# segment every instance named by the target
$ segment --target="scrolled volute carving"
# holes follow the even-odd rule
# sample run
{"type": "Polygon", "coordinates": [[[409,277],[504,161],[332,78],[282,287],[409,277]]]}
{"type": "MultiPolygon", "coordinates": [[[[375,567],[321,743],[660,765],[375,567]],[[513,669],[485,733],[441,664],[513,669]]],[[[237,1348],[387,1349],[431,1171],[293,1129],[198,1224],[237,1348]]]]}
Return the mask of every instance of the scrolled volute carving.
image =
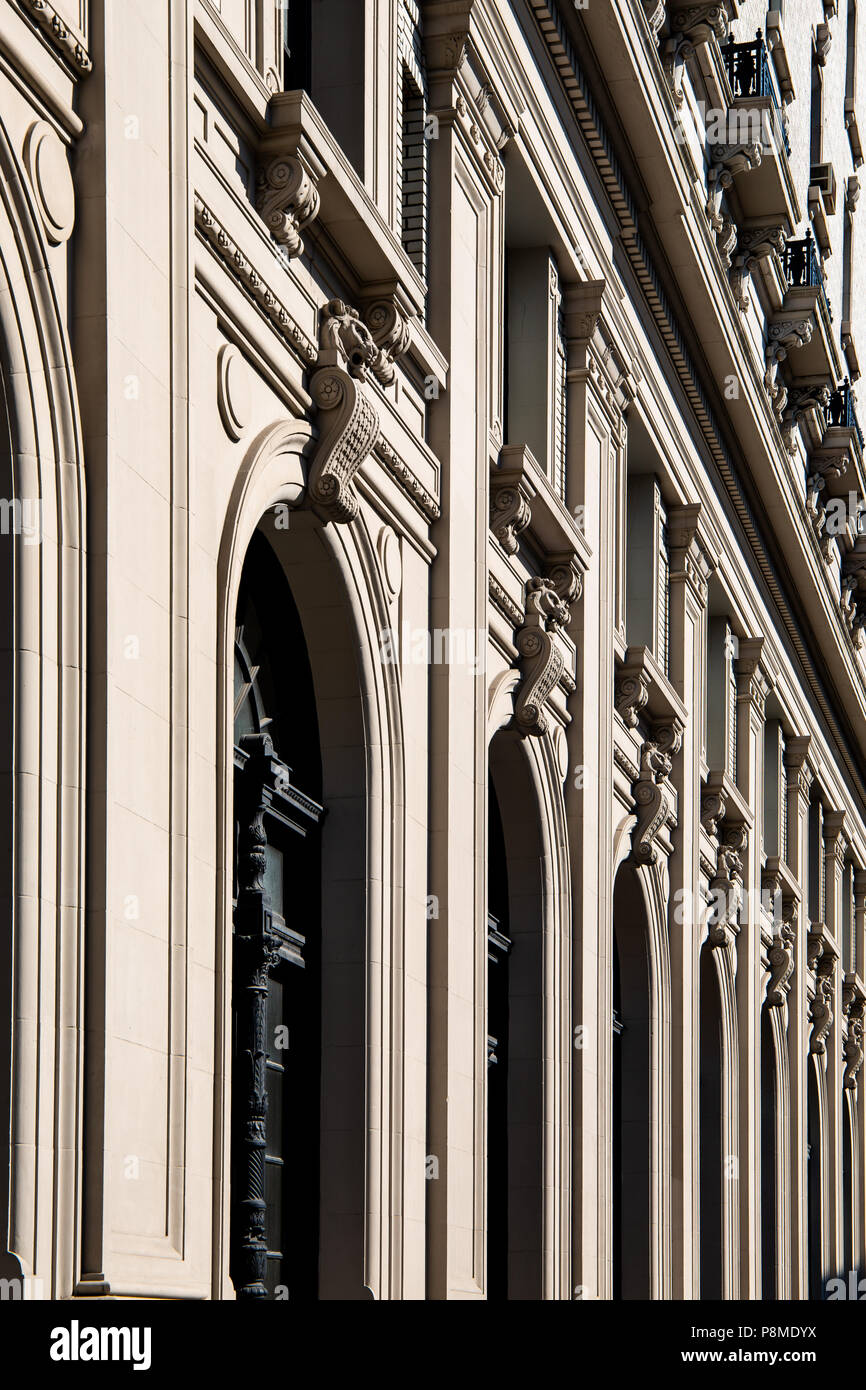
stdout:
{"type": "Polygon", "coordinates": [[[795,898],[783,894],[782,918],[778,932],[774,936],[768,952],[768,960],[770,971],[770,978],[767,985],[766,1002],[769,1007],[781,1007],[787,997],[794,968],[794,947],[796,935],[794,921],[797,906],[795,898]]]}
{"type": "Polygon", "coordinates": [[[291,259],[302,254],[304,248],[300,231],[317,216],[320,205],[320,197],[313,178],[296,155],[282,154],[257,171],[256,207],[277,243],[284,248],[291,259]]]}
{"type": "Polygon", "coordinates": [[[338,300],[332,300],[324,308],[321,315],[317,367],[310,381],[310,393],[320,412],[320,437],[310,468],[309,489],[310,499],[326,520],[344,524],[356,519],[360,502],[352,485],[355,473],[375,446],[380,430],[378,414],[362,385],[379,359],[379,351],[368,328],[362,323],[356,310],[338,300]]]}
{"type": "Polygon", "coordinates": [[[724,828],[718,851],[716,872],[710,882],[712,901],[708,922],[708,940],[712,948],[724,948],[732,945],[739,928],[738,921],[740,907],[742,900],[742,857],[747,841],[747,827],[741,823],[735,823],[724,828]]]}
{"type": "Polygon", "coordinates": [[[641,711],[648,702],[650,690],[650,681],[647,673],[642,670],[624,676],[617,681],[615,688],[615,706],[627,727],[632,729],[637,727],[641,711]]]}
{"type": "Polygon", "coordinates": [[[527,582],[526,589],[524,622],[515,640],[521,658],[522,678],[517,694],[514,719],[517,729],[524,734],[543,735],[549,727],[549,719],[544,706],[564,673],[565,663],[563,651],[555,636],[570,624],[570,604],[579,596],[580,582],[575,566],[559,562],[547,576],[534,576],[527,582]]]}
{"type": "Polygon", "coordinates": [[[636,823],[633,829],[631,857],[634,863],[644,865],[654,864],[659,856],[655,842],[659,832],[670,816],[673,802],[673,790],[667,785],[674,757],[682,746],[683,727],[678,719],[674,718],[653,725],[652,737],[641,744],[639,774],[631,789],[635,804],[636,823]]]}
{"type": "Polygon", "coordinates": [[[821,1055],[826,1051],[826,1040],[833,1022],[832,1002],[833,996],[833,981],[830,975],[818,975],[814,999],[811,1004],[810,1017],[812,1025],[809,1048],[810,1054],[821,1055]]]}
{"type": "Polygon", "coordinates": [[[383,384],[388,385],[393,381],[395,374],[395,361],[407,351],[411,336],[409,319],[392,296],[374,300],[365,307],[364,319],[379,353],[379,360],[373,364],[373,372],[383,384]]]}
{"type": "Polygon", "coordinates": [[[862,992],[862,986],[850,975],[845,978],[843,986],[843,1009],[847,1018],[847,1036],[844,1047],[845,1069],[843,1077],[843,1089],[855,1089],[858,1075],[864,1059],[864,1011],[866,1011],[866,999],[862,992]]]}
{"type": "Polygon", "coordinates": [[[518,536],[531,522],[531,511],[528,499],[517,482],[510,482],[500,486],[491,483],[490,502],[490,527],[507,554],[512,555],[518,551],[518,536]]]}

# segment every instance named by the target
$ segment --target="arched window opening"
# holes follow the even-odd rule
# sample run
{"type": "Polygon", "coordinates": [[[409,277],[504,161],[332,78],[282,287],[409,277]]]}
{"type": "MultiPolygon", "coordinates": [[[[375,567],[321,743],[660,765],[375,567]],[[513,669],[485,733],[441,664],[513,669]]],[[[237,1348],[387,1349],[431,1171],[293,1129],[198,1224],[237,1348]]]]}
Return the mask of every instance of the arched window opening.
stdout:
{"type": "Polygon", "coordinates": [[[490,744],[488,902],[491,919],[488,931],[488,1299],[537,1300],[545,1297],[546,1106],[551,1094],[545,1047],[545,914],[548,904],[545,863],[536,788],[531,774],[531,755],[520,737],[500,731],[490,744]]]}
{"type": "Polygon", "coordinates": [[[702,1299],[717,1300],[723,1297],[723,1165],[722,1108],[723,1076],[722,1027],[720,989],[711,947],[703,946],[700,963],[700,1293],[702,1299]]]}
{"type": "Polygon", "coordinates": [[[652,1096],[651,1089],[652,1007],[648,920],[637,872],[627,864],[619,869],[614,886],[613,942],[614,950],[612,1012],[614,1073],[613,1080],[612,1204],[613,1208],[613,1297],[621,1300],[652,1298],[652,1096]]]}
{"type": "Polygon", "coordinates": [[[807,1106],[807,1218],[809,1299],[820,1300],[824,1298],[823,1275],[822,1165],[819,1085],[816,1060],[812,1057],[808,1071],[807,1106]]]}
{"type": "Polygon", "coordinates": [[[509,1202],[508,1084],[509,1060],[509,955],[511,948],[509,932],[508,877],[504,835],[498,800],[491,780],[489,789],[488,920],[487,1091],[487,1300],[508,1299],[509,1202]]]}
{"type": "Polygon", "coordinates": [[[230,1273],[239,1298],[316,1299],[318,1290],[318,1248],[321,1033],[321,969],[319,824],[323,815],[315,702],[300,620],[281,567],[263,534],[255,533],[246,558],[238,597],[234,659],[234,806],[231,1209],[230,1273]]]}
{"type": "Polygon", "coordinates": [[[855,1154],[852,1121],[852,1108],[849,1098],[852,1092],[848,1091],[843,1098],[842,1112],[843,1116],[842,1135],[842,1244],[843,1266],[837,1273],[847,1281],[850,1271],[855,1270],[855,1253],[856,1247],[854,1223],[855,1208],[854,1191],[855,1154]]]}
{"type": "Polygon", "coordinates": [[[761,1020],[761,1212],[762,1234],[762,1299],[777,1299],[778,1232],[777,1111],[777,1081],[775,1049],[768,1009],[764,1007],[761,1020]]]}

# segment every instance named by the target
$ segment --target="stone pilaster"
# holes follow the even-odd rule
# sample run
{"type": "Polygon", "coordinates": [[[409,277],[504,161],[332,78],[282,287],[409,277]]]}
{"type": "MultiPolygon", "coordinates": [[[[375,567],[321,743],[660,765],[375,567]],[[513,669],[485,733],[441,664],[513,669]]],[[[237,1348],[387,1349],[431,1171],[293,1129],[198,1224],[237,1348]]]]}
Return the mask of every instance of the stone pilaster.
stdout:
{"type": "MultiPolygon", "coordinates": [[[[500,85],[487,78],[476,3],[433,0],[423,8],[429,113],[436,118],[439,138],[429,141],[430,241],[429,272],[429,331],[449,361],[448,389],[430,404],[430,443],[441,464],[441,518],[432,533],[437,553],[431,572],[430,627],[469,632],[484,631],[487,622],[490,446],[502,442],[500,325],[502,320],[504,167],[499,152],[512,130],[503,108],[500,85]],[[480,480],[467,491],[466,479],[480,480]]],[[[427,1183],[427,1296],[432,1299],[483,1299],[486,1295],[487,884],[483,848],[487,839],[487,742],[485,681],[467,664],[450,662],[430,666],[430,883],[439,903],[439,918],[428,924],[429,998],[429,1152],[437,1159],[439,1178],[427,1183]]]]}
{"type": "MultiPolygon", "coordinates": [[[[844,1249],[842,1231],[843,1209],[842,1143],[843,1139],[842,1105],[844,1065],[841,1022],[843,1014],[842,975],[837,956],[825,987],[833,1017],[830,1029],[825,1039],[827,1094],[828,1165],[827,1170],[828,1223],[827,1228],[827,1268],[834,1271],[842,1268],[844,1249]]],[[[825,882],[825,921],[840,953],[843,933],[843,910],[844,870],[847,847],[844,811],[826,811],[824,818],[825,882]]]]}
{"type": "Polygon", "coordinates": [[[806,1018],[807,938],[807,884],[809,799],[812,777],[807,761],[811,740],[810,736],[795,736],[787,740],[785,754],[788,835],[787,861],[789,869],[802,888],[794,923],[794,973],[789,988],[788,1055],[790,1086],[790,1125],[789,1144],[791,1156],[790,1177],[790,1298],[801,1299],[808,1297],[808,1258],[806,1142],[807,1067],[809,1026],[806,1018]]]}
{"type": "MultiPolygon", "coordinates": [[[[746,911],[741,914],[737,987],[739,1086],[739,1172],[746,1175],[761,1170],[760,1053],[761,978],[760,973],[761,934],[760,905],[762,856],[763,768],[764,716],[769,683],[761,662],[764,638],[740,640],[739,657],[734,664],[737,687],[737,777],[739,790],[750,807],[754,808],[755,820],[743,865],[746,911]]],[[[740,1221],[740,1299],[760,1298],[760,1199],[756,1184],[747,1180],[739,1183],[740,1221]]]]}
{"type": "MultiPolygon", "coordinates": [[[[669,657],[670,680],[688,712],[688,724],[670,776],[677,794],[678,823],[673,835],[673,851],[669,864],[672,902],[680,889],[683,901],[694,906],[694,890],[700,879],[700,770],[704,747],[706,619],[708,580],[714,566],[699,535],[701,507],[697,504],[668,509],[670,634],[669,657]]],[[[699,989],[699,933],[694,910],[679,923],[671,916],[670,931],[672,1009],[671,1149],[673,1197],[672,1220],[673,1298],[685,1299],[697,1296],[699,1279],[699,1152],[693,1118],[699,1107],[699,989]]]]}

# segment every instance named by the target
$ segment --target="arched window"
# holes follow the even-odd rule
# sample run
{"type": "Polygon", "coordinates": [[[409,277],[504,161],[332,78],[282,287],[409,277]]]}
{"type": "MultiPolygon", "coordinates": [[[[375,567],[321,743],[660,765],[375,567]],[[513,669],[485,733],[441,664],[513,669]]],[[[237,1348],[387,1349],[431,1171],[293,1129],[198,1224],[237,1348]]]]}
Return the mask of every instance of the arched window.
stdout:
{"type": "Polygon", "coordinates": [[[823,1299],[824,1273],[823,1246],[824,1240],[823,1203],[823,1167],[820,1089],[817,1058],[809,1058],[807,1090],[807,1220],[809,1300],[819,1300],[823,1299]]]}
{"type": "Polygon", "coordinates": [[[256,532],[245,562],[238,599],[234,659],[234,812],[232,1060],[232,1227],[230,1271],[238,1297],[309,1299],[317,1298],[320,1093],[320,865],[317,827],[323,815],[315,706],[300,622],[288,584],[265,536],[256,532]]]}
{"type": "Polygon", "coordinates": [[[718,1300],[722,1298],[724,1283],[723,1258],[724,1241],[723,1222],[723,1135],[722,1112],[723,1075],[722,1026],[720,988],[712,948],[705,944],[700,959],[700,1295],[702,1299],[718,1300]]]}
{"type": "Polygon", "coordinates": [[[778,1225],[777,1088],[777,1065],[769,1008],[762,1009],[760,1038],[761,1052],[761,1214],[762,1236],[762,1299],[777,1299],[778,1225]]]}
{"type": "Polygon", "coordinates": [[[613,1295],[614,1299],[649,1299],[652,1295],[653,1228],[652,1223],[652,1113],[651,1071],[652,1049],[652,1007],[648,920],[637,872],[630,864],[621,865],[614,884],[612,1025],[613,1031],[612,1163],[613,1295]]]}

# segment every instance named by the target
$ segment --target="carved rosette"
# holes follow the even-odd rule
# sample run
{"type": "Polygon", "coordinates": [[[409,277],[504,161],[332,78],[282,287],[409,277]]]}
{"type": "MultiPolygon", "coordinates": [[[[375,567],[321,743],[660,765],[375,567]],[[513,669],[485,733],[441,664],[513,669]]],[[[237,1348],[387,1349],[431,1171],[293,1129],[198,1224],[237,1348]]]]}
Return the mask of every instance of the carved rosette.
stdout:
{"type": "Polygon", "coordinates": [[[514,719],[516,728],[523,734],[543,735],[549,727],[549,720],[545,710],[546,701],[564,674],[564,654],[556,639],[556,634],[570,623],[570,605],[580,595],[580,579],[573,565],[559,565],[548,576],[535,576],[527,582],[524,623],[515,639],[521,662],[522,679],[517,694],[514,719]]]}
{"type": "Polygon", "coordinates": [[[296,155],[285,154],[274,159],[257,173],[256,207],[277,243],[284,248],[291,259],[301,255],[304,249],[300,231],[318,215],[320,203],[319,193],[312,178],[296,155]]]}

